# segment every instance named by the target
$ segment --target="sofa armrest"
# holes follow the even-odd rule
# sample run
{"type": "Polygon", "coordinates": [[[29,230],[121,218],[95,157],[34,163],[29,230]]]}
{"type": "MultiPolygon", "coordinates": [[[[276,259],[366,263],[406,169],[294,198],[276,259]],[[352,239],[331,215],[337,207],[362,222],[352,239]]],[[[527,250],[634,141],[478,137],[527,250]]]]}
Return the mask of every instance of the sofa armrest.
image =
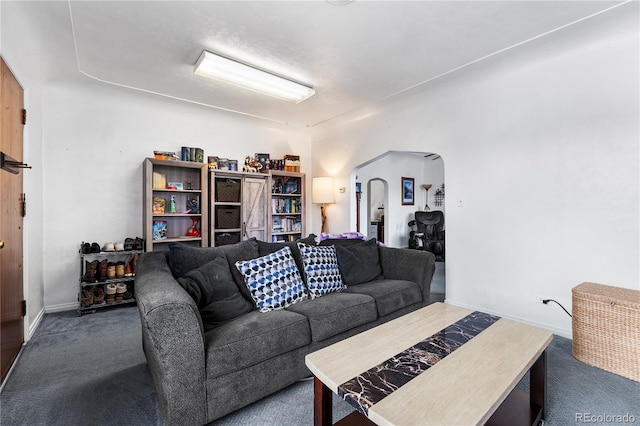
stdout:
{"type": "Polygon", "coordinates": [[[166,255],[161,252],[144,253],[138,262],[135,281],[136,295],[142,328],[143,347],[155,385],[164,420],[167,425],[181,424],[207,424],[206,382],[204,338],[202,322],[196,305],[193,300],[175,280],[168,265],[166,255]]]}
{"type": "Polygon", "coordinates": [[[379,259],[384,277],[388,279],[395,279],[413,281],[419,285],[423,296],[423,305],[429,305],[431,283],[435,270],[435,258],[434,254],[427,251],[423,251],[379,246],[379,259]]]}

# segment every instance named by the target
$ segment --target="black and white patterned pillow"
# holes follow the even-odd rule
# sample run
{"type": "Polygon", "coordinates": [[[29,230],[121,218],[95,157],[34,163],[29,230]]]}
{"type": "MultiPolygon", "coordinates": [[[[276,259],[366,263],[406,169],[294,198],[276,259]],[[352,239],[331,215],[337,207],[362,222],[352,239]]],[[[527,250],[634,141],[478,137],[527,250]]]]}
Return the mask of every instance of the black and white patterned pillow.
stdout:
{"type": "Polygon", "coordinates": [[[304,265],[304,270],[307,280],[307,286],[312,299],[332,292],[341,291],[347,287],[343,283],[338,264],[335,246],[331,245],[327,246],[312,246],[301,243],[297,243],[299,248],[304,265]]]}
{"type": "Polygon", "coordinates": [[[266,312],[277,309],[281,309],[300,301],[306,299],[306,290],[300,274],[293,258],[289,246],[268,255],[254,259],[243,261],[238,261],[234,264],[243,275],[251,296],[254,300],[258,309],[262,312],[266,312]]]}

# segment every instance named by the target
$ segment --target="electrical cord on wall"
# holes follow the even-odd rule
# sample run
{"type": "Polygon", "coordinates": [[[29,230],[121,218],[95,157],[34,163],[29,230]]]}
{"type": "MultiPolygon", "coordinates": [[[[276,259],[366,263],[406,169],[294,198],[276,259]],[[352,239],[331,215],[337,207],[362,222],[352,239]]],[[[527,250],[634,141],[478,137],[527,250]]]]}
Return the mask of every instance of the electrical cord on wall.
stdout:
{"type": "Polygon", "coordinates": [[[571,318],[572,316],[560,303],[553,299],[543,299],[542,302],[544,304],[548,304],[549,302],[553,302],[560,306],[571,318]]]}

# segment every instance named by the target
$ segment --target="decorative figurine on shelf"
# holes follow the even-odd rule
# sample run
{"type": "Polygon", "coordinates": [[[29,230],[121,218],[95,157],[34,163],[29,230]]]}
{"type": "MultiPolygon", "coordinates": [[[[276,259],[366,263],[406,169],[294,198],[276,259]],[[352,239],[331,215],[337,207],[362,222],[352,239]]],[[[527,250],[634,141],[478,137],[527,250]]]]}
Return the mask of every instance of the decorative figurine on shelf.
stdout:
{"type": "Polygon", "coordinates": [[[175,196],[172,195],[170,199],[169,208],[169,213],[177,213],[175,196]]]}
{"type": "Polygon", "coordinates": [[[194,217],[191,218],[192,222],[192,226],[187,230],[186,236],[189,237],[199,237],[202,235],[201,234],[197,227],[200,218],[194,217]]]}
{"type": "Polygon", "coordinates": [[[252,158],[249,156],[247,156],[244,163],[243,168],[243,172],[247,172],[254,173],[259,172],[262,168],[262,164],[258,161],[256,159],[252,158]]]}
{"type": "Polygon", "coordinates": [[[196,197],[187,200],[187,208],[190,212],[192,214],[199,214],[200,212],[199,200],[198,197],[196,197]]]}

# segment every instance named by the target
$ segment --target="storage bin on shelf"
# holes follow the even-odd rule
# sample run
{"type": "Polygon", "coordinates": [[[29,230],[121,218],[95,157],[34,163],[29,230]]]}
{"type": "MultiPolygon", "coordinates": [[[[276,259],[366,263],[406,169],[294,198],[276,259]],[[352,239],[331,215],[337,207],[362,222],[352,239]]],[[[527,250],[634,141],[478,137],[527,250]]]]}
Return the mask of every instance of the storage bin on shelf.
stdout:
{"type": "Polygon", "coordinates": [[[588,364],[636,381],[640,382],[640,291],[593,283],[582,283],[572,289],[572,299],[573,357],[588,364]]]}
{"type": "Polygon", "coordinates": [[[223,229],[231,229],[240,227],[240,208],[238,207],[224,208],[218,207],[215,212],[216,214],[216,228],[223,229]]]}
{"type": "Polygon", "coordinates": [[[240,202],[240,196],[241,184],[240,180],[232,179],[216,179],[215,183],[216,187],[216,194],[215,201],[220,202],[240,202]]]}
{"type": "Polygon", "coordinates": [[[215,244],[216,246],[220,246],[240,242],[240,234],[239,232],[236,232],[232,233],[227,233],[217,234],[215,238],[215,244]]]}

